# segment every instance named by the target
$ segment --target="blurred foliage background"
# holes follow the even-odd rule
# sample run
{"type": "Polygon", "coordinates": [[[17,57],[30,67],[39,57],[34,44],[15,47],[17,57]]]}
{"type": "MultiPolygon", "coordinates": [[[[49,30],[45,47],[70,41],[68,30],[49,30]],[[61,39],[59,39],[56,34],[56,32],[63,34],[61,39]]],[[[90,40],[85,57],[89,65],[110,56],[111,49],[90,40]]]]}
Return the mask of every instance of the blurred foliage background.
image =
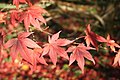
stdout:
{"type": "MultiPolygon", "coordinates": [[[[53,33],[57,32],[61,30],[62,30],[61,37],[66,37],[70,39],[72,39],[76,38],[85,34],[84,31],[86,27],[87,24],[91,24],[91,29],[96,33],[106,38],[107,34],[110,34],[112,39],[114,39],[119,45],[120,43],[120,1],[118,0],[30,0],[36,5],[38,5],[46,9],[49,13],[49,15],[43,17],[45,17],[47,21],[47,26],[49,26],[49,29],[47,29],[48,32],[53,33]]],[[[114,53],[110,51],[103,47],[100,47],[100,49],[98,52],[94,51],[91,51],[96,62],[96,66],[90,63],[92,62],[86,61],[85,69],[85,73],[81,75],[81,71],[79,68],[76,63],[75,63],[70,66],[68,66],[68,62],[61,58],[60,57],[56,67],[54,66],[53,65],[49,59],[50,58],[46,58],[46,62],[47,61],[49,65],[47,66],[42,65],[38,66],[39,70],[31,74],[29,70],[27,65],[24,65],[18,68],[16,66],[12,66],[10,60],[9,54],[5,54],[4,64],[1,64],[0,69],[0,76],[0,80],[119,80],[120,78],[120,68],[118,67],[113,67],[112,64],[116,53],[114,53]]],[[[12,4],[12,0],[0,0],[0,9],[5,8],[5,10],[7,10],[16,7],[8,4],[12,4]],[[9,6],[9,7],[6,6],[10,5],[9,6]]],[[[40,33],[39,31],[34,30],[35,32],[35,36],[37,41],[41,40],[43,41],[47,40],[47,35],[46,37],[44,33],[40,33]]]]}

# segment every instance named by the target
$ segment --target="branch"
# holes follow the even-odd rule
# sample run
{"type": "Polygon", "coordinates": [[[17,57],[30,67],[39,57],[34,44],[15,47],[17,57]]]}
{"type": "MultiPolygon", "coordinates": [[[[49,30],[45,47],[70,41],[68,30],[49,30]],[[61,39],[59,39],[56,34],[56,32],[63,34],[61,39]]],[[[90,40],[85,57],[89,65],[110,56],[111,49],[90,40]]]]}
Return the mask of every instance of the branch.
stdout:
{"type": "MultiPolygon", "coordinates": [[[[11,4],[0,3],[0,9],[4,9],[2,8],[7,9],[16,9],[16,6],[11,4]]],[[[46,8],[54,3],[52,2],[48,2],[50,3],[42,4],[37,4],[35,5],[39,6],[43,8],[46,8]]],[[[23,5],[19,5],[19,8],[23,8],[29,6],[26,4],[21,4],[23,5]]]]}

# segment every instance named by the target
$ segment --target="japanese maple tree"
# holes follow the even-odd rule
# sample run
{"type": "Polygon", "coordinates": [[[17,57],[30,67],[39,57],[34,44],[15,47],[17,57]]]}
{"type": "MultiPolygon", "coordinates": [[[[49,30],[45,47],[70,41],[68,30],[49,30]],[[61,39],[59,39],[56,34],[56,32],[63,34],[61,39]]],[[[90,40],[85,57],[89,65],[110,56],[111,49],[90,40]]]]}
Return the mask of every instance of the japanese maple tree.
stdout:
{"type": "Polygon", "coordinates": [[[120,67],[120,45],[116,43],[115,42],[115,41],[110,38],[110,35],[107,36],[107,38],[105,38],[99,35],[92,31],[92,30],[89,23],[84,31],[85,33],[84,37],[81,37],[81,36],[76,39],[70,40],[66,38],[59,38],[62,31],[60,31],[56,33],[51,33],[46,31],[41,28],[41,25],[47,25],[47,21],[46,18],[44,18],[43,14],[47,14],[48,12],[44,9],[39,6],[31,4],[31,0],[13,0],[13,5],[17,6],[16,7],[16,8],[8,10],[8,12],[6,11],[7,12],[1,10],[0,15],[0,24],[6,25],[4,27],[0,28],[0,57],[3,52],[3,50],[5,50],[9,52],[11,57],[12,57],[13,63],[14,63],[18,56],[21,57],[21,61],[20,59],[21,64],[24,63],[28,65],[32,71],[35,71],[39,63],[49,66],[49,65],[44,57],[47,55],[50,57],[50,61],[56,66],[57,62],[59,56],[66,59],[68,62],[69,60],[69,66],[71,66],[75,60],[77,61],[78,65],[83,73],[84,73],[85,59],[85,58],[94,63],[92,64],[97,64],[94,59],[94,56],[92,56],[92,51],[91,54],[89,50],[96,50],[96,53],[99,49],[100,44],[104,43],[108,46],[110,46],[110,49],[115,53],[117,53],[115,57],[113,65],[115,65],[118,63],[120,67]],[[43,42],[38,39],[34,40],[34,30],[31,31],[30,28],[31,26],[35,28],[38,32],[44,32],[42,33],[48,35],[48,41],[46,44],[46,40],[43,42]],[[12,36],[12,32],[13,33],[17,34],[17,36],[13,36],[9,38],[7,38],[7,35],[11,34],[12,36]],[[23,3],[21,4],[26,4],[29,6],[25,6],[24,8],[19,7],[19,4],[23,3]],[[15,29],[15,28],[19,28],[21,27],[24,26],[23,29],[25,26],[25,31],[24,29],[20,30],[15,29]],[[85,41],[80,42],[78,41],[82,38],[84,38],[85,41]],[[44,43],[42,45],[36,44],[40,42],[44,43]],[[14,28],[9,30],[9,26],[11,26],[14,28]],[[119,50],[118,52],[115,48],[118,48],[119,50]],[[6,29],[6,31],[3,30],[6,29]],[[31,36],[32,34],[32,38],[31,36]],[[99,41],[99,45],[98,43],[99,41]]]}

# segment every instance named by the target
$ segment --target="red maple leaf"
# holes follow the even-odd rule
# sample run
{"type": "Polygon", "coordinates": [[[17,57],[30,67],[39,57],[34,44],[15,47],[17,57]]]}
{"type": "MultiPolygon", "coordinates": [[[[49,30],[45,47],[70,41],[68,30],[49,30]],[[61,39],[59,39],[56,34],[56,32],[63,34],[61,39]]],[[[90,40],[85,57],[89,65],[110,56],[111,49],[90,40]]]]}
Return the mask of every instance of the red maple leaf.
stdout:
{"type": "Polygon", "coordinates": [[[30,67],[32,71],[36,70],[37,64],[37,63],[41,63],[47,65],[47,64],[44,58],[43,57],[42,55],[41,57],[42,49],[43,48],[35,48],[34,50],[30,49],[28,49],[30,54],[30,56],[29,56],[33,63],[34,64],[29,64],[28,60],[27,62],[26,62],[30,67]]]}
{"type": "Polygon", "coordinates": [[[114,59],[114,61],[113,65],[116,65],[118,61],[119,67],[120,65],[120,48],[114,59]]]}
{"type": "Polygon", "coordinates": [[[120,48],[120,46],[116,43],[115,42],[115,41],[110,39],[110,35],[108,33],[107,39],[104,38],[100,36],[97,36],[97,40],[100,42],[104,42],[108,45],[106,46],[110,46],[110,49],[115,52],[116,52],[115,47],[116,47],[120,48]]]}
{"type": "Polygon", "coordinates": [[[34,54],[36,58],[37,61],[43,64],[47,65],[46,61],[44,59],[42,55],[41,57],[43,49],[41,48],[35,48],[34,50],[34,54]]]}
{"type": "Polygon", "coordinates": [[[86,29],[85,31],[86,35],[85,39],[86,41],[87,46],[90,46],[90,42],[96,49],[97,50],[98,50],[98,46],[97,41],[102,42],[106,42],[106,39],[103,37],[91,31],[90,26],[90,24],[89,24],[86,29]]]}
{"type": "Polygon", "coordinates": [[[19,7],[19,3],[27,3],[26,0],[13,0],[13,4],[16,5],[17,9],[19,7]]]}
{"type": "Polygon", "coordinates": [[[43,18],[42,14],[47,12],[43,9],[39,7],[35,6],[32,6],[30,7],[25,11],[21,13],[19,21],[22,22],[20,21],[24,21],[24,25],[27,31],[28,31],[30,24],[31,24],[36,28],[40,30],[41,30],[40,26],[40,22],[44,23],[45,24],[46,24],[46,20],[43,18]]]}
{"type": "Polygon", "coordinates": [[[59,35],[61,31],[59,31],[59,32],[53,35],[52,35],[51,39],[49,35],[48,40],[49,43],[48,43],[44,45],[46,47],[44,47],[42,56],[46,55],[47,53],[49,55],[51,60],[52,60],[53,64],[56,65],[57,59],[57,55],[59,55],[64,58],[69,59],[69,58],[66,52],[62,47],[61,49],[61,46],[65,46],[73,42],[74,41],[72,41],[65,39],[58,39],[59,37],[59,35]]]}
{"type": "Polygon", "coordinates": [[[19,4],[22,3],[28,3],[31,7],[32,5],[30,1],[31,0],[13,0],[13,4],[16,5],[17,8],[19,8],[19,4]]]}
{"type": "Polygon", "coordinates": [[[11,10],[10,19],[11,24],[16,27],[17,25],[17,21],[19,20],[19,16],[18,16],[20,12],[16,10],[11,10]]]}
{"type": "Polygon", "coordinates": [[[90,42],[98,51],[98,46],[96,40],[96,34],[95,33],[91,31],[90,26],[90,24],[89,24],[86,29],[85,31],[86,35],[85,38],[87,46],[90,46],[90,42]]]}
{"type": "Polygon", "coordinates": [[[116,43],[115,42],[115,41],[110,39],[110,35],[107,36],[107,42],[106,40],[107,46],[110,46],[111,50],[115,52],[116,52],[115,50],[115,46],[116,47],[120,48],[120,46],[116,43]]]}
{"type": "Polygon", "coordinates": [[[84,72],[84,66],[85,64],[84,57],[91,61],[95,64],[95,62],[93,58],[92,59],[92,55],[86,50],[93,49],[95,49],[91,47],[87,47],[80,43],[77,47],[75,46],[69,47],[67,51],[68,52],[72,52],[72,54],[70,56],[69,65],[70,65],[76,60],[78,63],[78,65],[82,71],[83,74],[84,72]]]}
{"type": "Polygon", "coordinates": [[[3,46],[6,48],[7,48],[11,47],[10,54],[13,60],[13,62],[16,58],[19,52],[20,54],[21,55],[23,59],[27,61],[33,65],[34,63],[31,57],[30,56],[30,52],[28,48],[42,48],[35,43],[35,42],[28,38],[27,37],[31,34],[33,33],[23,32],[19,34],[18,37],[10,40],[3,46]]]}

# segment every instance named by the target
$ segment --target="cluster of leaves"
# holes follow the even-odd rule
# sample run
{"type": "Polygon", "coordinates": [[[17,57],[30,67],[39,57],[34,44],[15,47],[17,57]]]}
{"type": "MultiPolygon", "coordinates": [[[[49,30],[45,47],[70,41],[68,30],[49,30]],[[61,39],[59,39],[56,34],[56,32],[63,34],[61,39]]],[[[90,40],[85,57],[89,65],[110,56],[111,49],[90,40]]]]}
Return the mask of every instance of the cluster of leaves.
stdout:
{"type": "Polygon", "coordinates": [[[11,31],[14,30],[14,27],[18,27],[19,24],[23,22],[25,29],[27,30],[19,33],[17,38],[13,38],[4,43],[4,40],[7,34],[6,33],[2,27],[0,30],[0,55],[2,54],[2,50],[10,48],[9,53],[10,51],[10,55],[12,58],[13,62],[20,57],[21,57],[20,62],[21,62],[30,66],[31,71],[33,71],[37,69],[38,63],[48,65],[45,60],[44,57],[45,55],[49,55],[50,59],[55,66],[56,66],[58,56],[62,57],[68,60],[69,60],[69,65],[70,65],[76,60],[78,64],[78,65],[82,71],[83,74],[84,72],[84,68],[85,62],[84,58],[85,58],[91,61],[95,64],[95,61],[92,56],[88,50],[94,50],[98,51],[99,48],[97,47],[100,45],[96,44],[99,42],[106,43],[107,46],[110,46],[110,48],[113,52],[117,52],[117,54],[114,60],[113,66],[114,65],[118,62],[120,66],[120,58],[119,60],[120,50],[118,51],[115,50],[115,47],[120,48],[120,47],[115,41],[110,39],[110,35],[107,36],[107,39],[95,33],[90,29],[90,25],[87,25],[86,29],[85,30],[85,34],[87,34],[83,37],[85,40],[86,44],[82,43],[76,43],[76,40],[78,40],[78,38],[73,40],[69,40],[64,38],[59,38],[59,34],[62,32],[60,31],[56,33],[51,36],[49,34],[48,39],[48,43],[46,43],[42,46],[39,45],[31,39],[27,37],[34,33],[32,31],[31,33],[29,29],[30,25],[34,26],[37,30],[42,31],[43,31],[41,27],[39,27],[43,24],[47,25],[46,24],[46,21],[44,17],[41,15],[46,13],[48,12],[44,9],[38,6],[32,5],[32,3],[28,0],[13,0],[13,4],[16,5],[16,9],[12,10],[9,11],[9,13],[5,12],[0,12],[0,21],[1,25],[3,23],[7,24],[7,26],[12,26],[12,29],[10,29],[11,31]],[[19,4],[21,3],[26,3],[30,6],[28,8],[22,9],[24,8],[19,8],[19,4]],[[8,22],[7,20],[8,16],[10,16],[10,20],[8,22]],[[70,57],[69,57],[67,53],[70,53],[70,57]],[[68,46],[69,45],[71,46],[68,46]],[[92,46],[94,47],[91,47],[92,46]]]}

